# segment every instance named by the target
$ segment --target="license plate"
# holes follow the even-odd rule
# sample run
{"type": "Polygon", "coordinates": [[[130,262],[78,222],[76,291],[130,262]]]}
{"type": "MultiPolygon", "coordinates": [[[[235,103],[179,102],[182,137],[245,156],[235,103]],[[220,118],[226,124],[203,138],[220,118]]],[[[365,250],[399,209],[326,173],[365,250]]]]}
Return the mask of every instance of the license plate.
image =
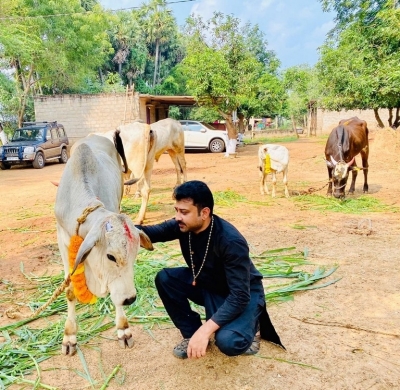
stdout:
{"type": "Polygon", "coordinates": [[[8,157],[7,160],[10,161],[16,161],[20,159],[17,157],[8,157]]]}

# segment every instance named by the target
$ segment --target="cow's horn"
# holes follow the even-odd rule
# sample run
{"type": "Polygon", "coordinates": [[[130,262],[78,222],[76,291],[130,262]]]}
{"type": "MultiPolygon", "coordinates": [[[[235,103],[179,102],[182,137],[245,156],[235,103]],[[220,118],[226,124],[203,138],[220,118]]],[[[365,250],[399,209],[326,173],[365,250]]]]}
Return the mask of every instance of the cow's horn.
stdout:
{"type": "Polygon", "coordinates": [[[329,157],[331,158],[331,160],[334,165],[337,165],[337,163],[333,157],[334,156],[329,157]]]}
{"type": "Polygon", "coordinates": [[[353,163],[355,159],[355,157],[353,157],[351,161],[347,163],[347,166],[350,167],[353,163]]]}

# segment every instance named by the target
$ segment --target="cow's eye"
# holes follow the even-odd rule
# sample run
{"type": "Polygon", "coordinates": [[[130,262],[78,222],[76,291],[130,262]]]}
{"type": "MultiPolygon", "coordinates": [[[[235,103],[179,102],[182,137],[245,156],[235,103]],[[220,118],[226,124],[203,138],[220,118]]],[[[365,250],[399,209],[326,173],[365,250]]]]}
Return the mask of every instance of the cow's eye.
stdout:
{"type": "Polygon", "coordinates": [[[116,262],[116,260],[114,256],[110,254],[107,254],[107,258],[112,261],[115,262],[116,262]]]}

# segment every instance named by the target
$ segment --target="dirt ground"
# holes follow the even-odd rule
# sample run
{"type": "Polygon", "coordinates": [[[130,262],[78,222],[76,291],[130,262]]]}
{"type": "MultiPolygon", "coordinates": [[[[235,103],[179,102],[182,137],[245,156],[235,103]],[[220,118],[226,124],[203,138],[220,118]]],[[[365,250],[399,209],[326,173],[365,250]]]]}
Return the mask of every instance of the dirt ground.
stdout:
{"type": "MultiPolygon", "coordinates": [[[[358,214],[312,211],[300,207],[295,196],[284,198],[282,183],[278,185],[277,199],[259,195],[257,163],[257,145],[247,145],[238,149],[237,158],[224,158],[222,154],[200,153],[187,153],[188,178],[203,180],[215,191],[234,191],[262,204],[240,203],[231,208],[217,206],[216,213],[232,222],[246,237],[253,251],[259,253],[268,249],[294,246],[300,250],[307,249],[310,261],[316,266],[340,265],[333,276],[342,280],[328,287],[297,294],[292,302],[269,307],[269,313],[287,352],[263,340],[259,355],[230,358],[223,355],[212,345],[205,358],[197,360],[180,360],[173,357],[172,348],[181,338],[176,328],[146,330],[141,326],[132,326],[135,344],[131,350],[119,349],[115,340],[105,338],[98,349],[82,347],[92,377],[102,383],[102,371],[107,375],[120,363],[126,375],[122,385],[111,379],[108,389],[162,390],[205,389],[237,390],[280,389],[400,389],[400,236],[399,213],[389,212],[358,214]],[[300,224],[307,229],[294,229],[300,224]]],[[[57,251],[55,221],[53,210],[57,188],[50,183],[59,179],[64,166],[60,164],[51,164],[40,170],[24,168],[0,172],[1,213],[0,218],[0,292],[2,280],[9,280],[19,284],[27,282],[20,273],[20,262],[24,263],[25,271],[41,273],[45,269],[53,270],[57,251]]],[[[386,129],[370,133],[369,195],[393,207],[400,207],[399,157],[400,149],[400,134],[386,129]]],[[[327,173],[323,157],[325,139],[304,137],[295,142],[285,144],[290,151],[289,191],[321,187],[327,182],[327,173]]],[[[42,383],[61,389],[78,389],[95,388],[72,370],[82,370],[79,356],[65,357],[60,354],[42,363],[42,383]]],[[[146,223],[151,224],[173,216],[172,186],[175,182],[175,173],[168,155],[163,155],[155,167],[152,179],[153,197],[163,197],[166,206],[157,211],[147,213],[146,223]]],[[[0,325],[13,322],[5,314],[7,307],[0,305],[0,325]]],[[[360,172],[356,185],[356,197],[361,195],[363,178],[360,172]]],[[[106,335],[115,338],[114,329],[106,335]]],[[[327,187],[317,192],[324,196],[327,187]]]]}

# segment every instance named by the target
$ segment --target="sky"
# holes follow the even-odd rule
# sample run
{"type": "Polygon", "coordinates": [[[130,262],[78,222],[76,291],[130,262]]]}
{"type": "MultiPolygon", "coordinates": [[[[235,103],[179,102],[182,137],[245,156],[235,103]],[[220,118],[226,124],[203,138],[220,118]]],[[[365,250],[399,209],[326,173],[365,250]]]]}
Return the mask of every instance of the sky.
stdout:
{"type": "MultiPolygon", "coordinates": [[[[193,13],[207,20],[212,16],[215,10],[227,14],[232,14],[244,23],[249,22],[253,25],[257,24],[264,33],[268,44],[268,48],[274,51],[281,62],[281,70],[297,65],[306,64],[311,66],[315,65],[319,58],[318,47],[322,45],[328,32],[334,27],[334,21],[335,14],[323,12],[320,0],[197,0],[193,1],[185,0],[167,0],[168,8],[172,10],[179,26],[183,26],[187,17],[193,13]]],[[[100,4],[105,8],[110,10],[127,9],[139,6],[147,0],[100,0],[100,4]]]]}

